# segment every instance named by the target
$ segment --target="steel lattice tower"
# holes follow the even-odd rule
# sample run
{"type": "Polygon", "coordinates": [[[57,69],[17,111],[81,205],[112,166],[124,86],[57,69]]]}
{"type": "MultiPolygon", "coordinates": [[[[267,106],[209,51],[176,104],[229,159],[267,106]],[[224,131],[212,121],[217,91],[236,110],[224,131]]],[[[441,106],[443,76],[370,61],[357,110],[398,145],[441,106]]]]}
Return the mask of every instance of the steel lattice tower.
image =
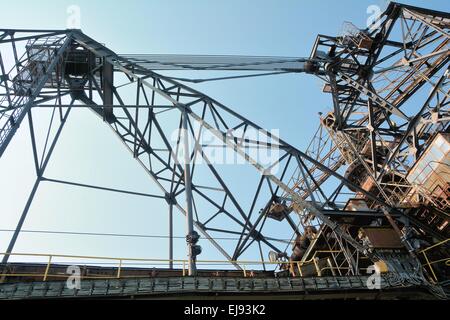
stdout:
{"type": "MultiPolygon", "coordinates": [[[[119,55],[77,30],[0,30],[0,158],[24,120],[29,122],[37,178],[7,250],[11,254],[40,182],[47,180],[44,173],[59,136],[72,109],[79,105],[90,108],[115,133],[161,191],[161,201],[166,201],[171,215],[174,209],[187,216],[187,235],[191,274],[195,274],[195,260],[201,249],[196,245],[199,235],[207,239],[239,270],[239,258],[247,251],[256,251],[262,260],[304,262],[314,257],[324,274],[354,275],[373,264],[394,274],[402,281],[430,285],[447,280],[448,242],[439,247],[436,258],[444,267],[437,277],[421,266],[423,257],[418,253],[422,243],[439,244],[449,238],[449,108],[450,14],[392,3],[382,15],[379,28],[361,30],[348,23],[340,36],[319,35],[309,58],[151,55],[119,55]],[[307,73],[321,78],[333,102],[333,110],[321,117],[321,123],[308,149],[301,151],[210,97],[188,86],[189,79],[177,79],[162,75],[158,70],[192,70],[255,71],[273,73],[307,73]],[[253,197],[235,193],[210,158],[213,148],[232,150],[259,174],[259,183],[248,188],[255,191],[253,197]],[[57,115],[51,124],[56,130],[43,155],[39,155],[35,143],[32,114],[44,106],[52,105],[57,115]],[[268,220],[293,233],[292,255],[279,245],[265,227],[268,220]],[[232,250],[224,248],[213,234],[235,234],[240,238],[232,250]],[[269,163],[261,163],[251,150],[276,151],[279,155],[269,163]],[[197,163],[200,159],[205,166],[200,176],[197,163]],[[170,138],[171,132],[179,132],[174,145],[170,138]],[[207,142],[202,138],[205,132],[214,138],[207,142]],[[434,148],[438,148],[443,155],[438,159],[434,148]],[[7,53],[11,58],[8,64],[4,58],[7,53]]],[[[290,267],[280,273],[295,274],[303,271],[290,267]]],[[[7,253],[2,263],[9,262],[7,253]]]]}

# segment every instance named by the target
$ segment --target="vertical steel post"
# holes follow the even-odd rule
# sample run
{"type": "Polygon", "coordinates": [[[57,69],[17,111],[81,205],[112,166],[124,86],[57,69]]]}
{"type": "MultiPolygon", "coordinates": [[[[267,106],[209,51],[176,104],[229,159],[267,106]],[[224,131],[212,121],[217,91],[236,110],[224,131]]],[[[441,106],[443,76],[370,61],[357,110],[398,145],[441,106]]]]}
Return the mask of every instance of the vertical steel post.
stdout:
{"type": "Polygon", "coordinates": [[[173,205],[171,202],[169,205],[169,269],[173,269],[173,205]]]}
{"type": "Polygon", "coordinates": [[[188,115],[186,110],[182,114],[183,119],[182,124],[183,131],[184,149],[183,151],[184,155],[184,178],[185,182],[186,204],[186,211],[187,233],[188,257],[189,261],[188,266],[188,275],[193,277],[196,273],[195,257],[193,253],[193,247],[195,244],[191,241],[194,229],[193,228],[193,217],[192,194],[191,178],[190,169],[190,157],[188,135],[188,115]]]}

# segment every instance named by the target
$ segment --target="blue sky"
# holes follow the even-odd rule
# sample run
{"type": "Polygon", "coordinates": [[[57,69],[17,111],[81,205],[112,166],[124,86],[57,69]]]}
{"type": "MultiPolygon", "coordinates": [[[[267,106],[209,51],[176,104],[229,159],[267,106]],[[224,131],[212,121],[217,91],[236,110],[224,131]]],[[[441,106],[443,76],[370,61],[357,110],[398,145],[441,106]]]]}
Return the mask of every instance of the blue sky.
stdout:
{"type": "MultiPolygon", "coordinates": [[[[81,10],[81,28],[85,33],[118,53],[161,53],[308,56],[317,34],[338,35],[345,20],[364,28],[368,17],[367,7],[374,4],[384,8],[387,2],[374,0],[364,1],[349,0],[339,1],[166,1],[129,0],[125,1],[42,1],[9,1],[3,5],[1,28],[65,29],[68,5],[78,5],[81,10]]],[[[322,85],[318,79],[308,75],[288,75],[254,79],[227,81],[195,86],[217,100],[267,129],[279,129],[282,139],[304,150],[318,125],[318,112],[325,112],[331,108],[331,98],[320,91],[322,85]]],[[[43,183],[40,188],[23,229],[150,234],[167,234],[167,209],[147,199],[62,187],[43,183]]],[[[102,125],[88,110],[77,110],[71,116],[48,170],[46,176],[152,193],[156,189],[106,126],[102,125]]],[[[22,234],[14,251],[88,255],[167,258],[167,239],[102,238],[98,237],[22,234]]],[[[0,172],[5,178],[0,181],[2,222],[1,229],[14,229],[33,182],[33,171],[27,127],[23,125],[1,162],[0,172]]],[[[449,1],[409,1],[408,4],[449,12],[449,1]]],[[[201,259],[217,259],[222,258],[203,240],[204,252],[201,259]]],[[[175,240],[175,258],[185,258],[184,239],[175,240]]],[[[178,216],[175,225],[175,235],[184,236],[184,220],[178,216]]],[[[11,234],[0,231],[0,252],[5,250],[11,234]]],[[[50,116],[43,112],[35,118],[50,116]]]]}

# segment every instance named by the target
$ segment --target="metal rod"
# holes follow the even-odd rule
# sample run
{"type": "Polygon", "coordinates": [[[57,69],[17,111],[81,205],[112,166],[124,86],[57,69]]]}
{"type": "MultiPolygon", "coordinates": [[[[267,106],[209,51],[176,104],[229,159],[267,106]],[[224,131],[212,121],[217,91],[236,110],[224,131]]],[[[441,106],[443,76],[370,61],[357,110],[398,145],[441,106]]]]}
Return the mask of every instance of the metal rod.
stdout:
{"type": "Polygon", "coordinates": [[[171,202],[169,205],[169,269],[173,269],[173,205],[171,202]]]}
{"type": "Polygon", "coordinates": [[[188,115],[185,109],[182,116],[183,118],[183,127],[184,152],[184,178],[185,182],[186,204],[186,214],[188,249],[188,256],[189,260],[188,267],[189,268],[188,273],[189,276],[194,276],[196,273],[195,257],[193,253],[193,248],[194,244],[189,240],[192,239],[193,231],[193,218],[192,195],[192,190],[190,170],[190,159],[188,135],[188,115]]]}
{"type": "Polygon", "coordinates": [[[164,196],[157,195],[124,190],[112,188],[98,186],[92,185],[73,182],[54,179],[42,177],[42,181],[50,182],[54,183],[63,184],[80,187],[95,189],[99,190],[106,191],[121,193],[140,196],[155,198],[164,199],[164,196]]]}

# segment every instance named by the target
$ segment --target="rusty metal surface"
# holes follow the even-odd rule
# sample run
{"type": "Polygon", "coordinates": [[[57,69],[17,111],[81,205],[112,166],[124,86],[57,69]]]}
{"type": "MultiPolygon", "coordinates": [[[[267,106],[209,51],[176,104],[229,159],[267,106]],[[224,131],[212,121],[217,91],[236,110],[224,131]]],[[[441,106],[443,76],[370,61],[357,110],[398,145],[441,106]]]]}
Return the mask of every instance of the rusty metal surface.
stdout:
{"type": "Polygon", "coordinates": [[[367,227],[362,229],[364,233],[367,237],[370,243],[373,248],[385,249],[389,248],[390,249],[400,249],[404,247],[397,233],[393,229],[387,228],[373,228],[367,227]]]}

